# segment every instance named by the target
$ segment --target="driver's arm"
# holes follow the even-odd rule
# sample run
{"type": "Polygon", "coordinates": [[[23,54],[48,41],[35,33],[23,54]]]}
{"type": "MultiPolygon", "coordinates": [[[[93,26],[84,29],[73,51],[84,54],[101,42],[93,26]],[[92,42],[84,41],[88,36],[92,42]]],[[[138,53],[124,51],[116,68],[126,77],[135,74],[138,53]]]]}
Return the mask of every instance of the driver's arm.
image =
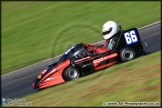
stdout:
{"type": "Polygon", "coordinates": [[[85,48],[88,52],[93,53],[102,53],[110,50],[108,49],[110,48],[105,47],[108,45],[109,41],[105,41],[105,42],[99,45],[93,45],[81,43],[79,44],[85,45],[85,48]]]}
{"type": "Polygon", "coordinates": [[[79,43],[84,46],[85,46],[85,48],[88,52],[92,52],[93,48],[94,50],[94,45],[89,44],[79,43]]]}
{"type": "Polygon", "coordinates": [[[103,44],[98,45],[94,45],[81,43],[80,44],[84,45],[86,50],[89,52],[94,53],[97,48],[103,47],[103,44]]]}
{"type": "Polygon", "coordinates": [[[98,48],[103,47],[104,44],[103,43],[101,44],[93,45],[89,44],[79,43],[85,46],[87,47],[85,48],[90,47],[97,47],[98,48]]]}

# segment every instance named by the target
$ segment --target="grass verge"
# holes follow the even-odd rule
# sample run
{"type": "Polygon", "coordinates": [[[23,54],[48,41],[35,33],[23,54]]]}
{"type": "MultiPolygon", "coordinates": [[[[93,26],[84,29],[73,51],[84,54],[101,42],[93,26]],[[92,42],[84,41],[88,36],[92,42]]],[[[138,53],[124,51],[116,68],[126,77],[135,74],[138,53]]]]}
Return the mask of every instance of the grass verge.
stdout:
{"type": "Polygon", "coordinates": [[[145,56],[136,59],[129,62],[124,63],[113,66],[108,68],[104,70],[82,78],[59,85],[55,87],[51,87],[35,93],[24,97],[27,101],[32,102],[33,107],[34,106],[103,106],[103,102],[105,101],[110,102],[120,102],[122,101],[127,102],[125,101],[132,102],[160,102],[160,55],[161,51],[158,51],[158,52],[145,56]]]}
{"type": "Polygon", "coordinates": [[[160,20],[160,2],[152,2],[154,1],[146,2],[121,2],[108,2],[104,1],[100,2],[99,1],[91,2],[77,1],[79,2],[44,2],[46,1],[38,2],[24,2],[8,2],[3,1],[2,4],[2,68],[1,72],[4,74],[12,71],[32,64],[55,56],[63,52],[75,44],[80,42],[91,43],[102,40],[101,31],[102,26],[105,22],[109,20],[113,20],[122,25],[123,29],[127,29],[133,27],[140,27],[160,20]]]}

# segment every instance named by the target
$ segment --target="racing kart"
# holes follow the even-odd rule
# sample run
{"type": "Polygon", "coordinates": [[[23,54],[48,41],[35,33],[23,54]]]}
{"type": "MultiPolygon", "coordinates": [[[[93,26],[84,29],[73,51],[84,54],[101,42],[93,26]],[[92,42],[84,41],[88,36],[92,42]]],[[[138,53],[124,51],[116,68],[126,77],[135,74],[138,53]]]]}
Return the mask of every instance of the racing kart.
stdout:
{"type": "Polygon", "coordinates": [[[99,54],[90,53],[85,50],[85,46],[81,44],[76,44],[63,54],[57,62],[49,66],[38,75],[35,79],[32,84],[33,89],[40,89],[48,87],[62,83],[79,78],[79,77],[89,73],[92,72],[98,71],[98,70],[106,68],[115,64],[128,61],[140,56],[145,55],[145,52],[147,48],[147,43],[142,41],[141,40],[137,28],[133,28],[128,30],[123,31],[122,29],[117,33],[116,34],[117,39],[114,39],[113,43],[111,45],[111,51],[99,54]]]}

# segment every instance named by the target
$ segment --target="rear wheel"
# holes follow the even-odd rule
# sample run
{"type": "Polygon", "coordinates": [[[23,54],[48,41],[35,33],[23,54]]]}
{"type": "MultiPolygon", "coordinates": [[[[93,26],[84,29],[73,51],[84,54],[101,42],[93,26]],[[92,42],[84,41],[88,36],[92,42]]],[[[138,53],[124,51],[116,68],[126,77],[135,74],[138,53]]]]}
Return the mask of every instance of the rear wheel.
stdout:
{"type": "Polygon", "coordinates": [[[63,78],[64,77],[66,81],[75,80],[73,79],[78,79],[80,74],[79,75],[79,70],[75,67],[72,66],[68,67],[68,68],[64,70],[63,74],[63,78]]]}
{"type": "Polygon", "coordinates": [[[131,60],[135,58],[135,53],[133,49],[128,47],[121,49],[120,54],[120,58],[122,62],[125,62],[131,60]]]}

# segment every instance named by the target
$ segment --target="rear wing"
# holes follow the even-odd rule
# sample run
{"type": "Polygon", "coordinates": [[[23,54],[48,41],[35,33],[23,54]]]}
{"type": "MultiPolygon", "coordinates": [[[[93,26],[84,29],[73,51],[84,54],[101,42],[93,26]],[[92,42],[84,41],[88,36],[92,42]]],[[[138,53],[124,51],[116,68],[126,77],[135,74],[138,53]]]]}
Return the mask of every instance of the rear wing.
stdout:
{"type": "Polygon", "coordinates": [[[117,44],[116,49],[119,50],[125,47],[129,47],[136,46],[139,44],[141,44],[141,39],[138,31],[137,28],[133,28],[123,31],[121,25],[119,27],[121,31],[120,32],[120,36],[117,44]]]}
{"type": "Polygon", "coordinates": [[[135,52],[137,57],[138,56],[143,55],[144,53],[144,49],[142,43],[144,42],[142,42],[137,28],[132,28],[127,30],[123,30],[122,31],[121,26],[119,26],[121,30],[120,30],[119,34],[120,34],[118,42],[116,47],[115,50],[119,51],[123,48],[125,47],[129,47],[133,49],[135,52]]]}

